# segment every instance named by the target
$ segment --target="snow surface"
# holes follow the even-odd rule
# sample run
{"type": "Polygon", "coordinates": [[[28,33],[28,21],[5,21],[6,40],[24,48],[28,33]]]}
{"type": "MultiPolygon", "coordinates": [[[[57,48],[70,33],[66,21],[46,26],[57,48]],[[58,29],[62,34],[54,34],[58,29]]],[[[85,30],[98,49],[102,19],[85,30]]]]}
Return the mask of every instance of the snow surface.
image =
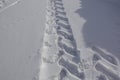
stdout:
{"type": "Polygon", "coordinates": [[[120,37],[120,9],[119,11],[120,5],[120,0],[0,0],[0,80],[120,80],[120,40],[119,35],[120,37]]]}
{"type": "Polygon", "coordinates": [[[3,12],[0,11],[0,80],[33,80],[36,78],[36,74],[38,74],[39,68],[39,50],[41,46],[42,42],[44,26],[45,18],[45,9],[46,1],[34,0],[22,0],[18,3],[12,6],[10,5],[17,1],[15,0],[6,0],[11,2],[13,2],[5,7],[10,6],[11,7],[5,8],[7,9],[1,8],[2,11],[3,12]],[[2,9],[4,9],[3,11],[2,9]]]}

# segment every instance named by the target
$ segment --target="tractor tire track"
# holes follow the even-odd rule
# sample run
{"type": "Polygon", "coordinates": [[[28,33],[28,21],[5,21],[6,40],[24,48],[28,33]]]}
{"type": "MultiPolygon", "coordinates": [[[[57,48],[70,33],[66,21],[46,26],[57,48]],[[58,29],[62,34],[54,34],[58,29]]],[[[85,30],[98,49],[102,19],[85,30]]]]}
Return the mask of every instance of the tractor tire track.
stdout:
{"type": "MultiPolygon", "coordinates": [[[[84,80],[85,78],[84,72],[80,71],[80,73],[78,69],[79,69],[77,62],[80,63],[80,53],[78,53],[78,52],[75,39],[74,40],[74,36],[72,32],[71,26],[70,26],[68,18],[66,16],[66,12],[64,11],[64,7],[62,1],[63,0],[55,0],[56,15],[57,13],[56,17],[58,21],[56,22],[56,26],[58,26],[56,29],[56,30],[58,37],[57,43],[60,50],[62,50],[64,54],[68,54],[68,56],[72,56],[70,57],[74,59],[72,60],[71,61],[68,57],[66,62],[63,57],[60,58],[58,62],[59,62],[58,64],[67,70],[68,74],[69,74],[76,77],[81,80],[84,80]],[[75,62],[75,58],[77,59],[75,62]],[[72,64],[73,63],[75,64],[72,64]]],[[[64,56],[66,55],[61,55],[64,56]]]]}
{"type": "Polygon", "coordinates": [[[107,80],[120,80],[120,76],[119,72],[120,70],[119,66],[119,62],[117,58],[109,53],[104,52],[103,50],[95,46],[92,46],[91,49],[96,52],[93,56],[92,60],[93,58],[93,63],[96,65],[94,66],[96,71],[100,72],[102,75],[101,77],[101,74],[98,78],[98,80],[102,80],[100,79],[107,80]]]}
{"type": "Polygon", "coordinates": [[[76,42],[74,38],[74,36],[72,32],[71,26],[70,26],[68,18],[66,16],[66,12],[64,11],[64,7],[62,1],[63,0],[47,0],[46,15],[46,24],[44,36],[43,45],[43,49],[41,53],[42,58],[41,62],[44,63],[40,65],[44,67],[41,67],[42,72],[41,70],[40,75],[40,80],[45,80],[52,79],[49,77],[57,76],[57,80],[66,80],[64,79],[69,78],[68,75],[72,77],[75,77],[79,79],[80,80],[84,80],[85,77],[84,72],[81,71],[78,66],[79,66],[78,63],[80,63],[80,53],[77,48],[76,42]],[[53,68],[57,68],[58,69],[51,73],[53,74],[49,74],[53,68]],[[66,57],[67,61],[62,58],[66,57]],[[48,70],[48,73],[45,71],[48,70]]]}

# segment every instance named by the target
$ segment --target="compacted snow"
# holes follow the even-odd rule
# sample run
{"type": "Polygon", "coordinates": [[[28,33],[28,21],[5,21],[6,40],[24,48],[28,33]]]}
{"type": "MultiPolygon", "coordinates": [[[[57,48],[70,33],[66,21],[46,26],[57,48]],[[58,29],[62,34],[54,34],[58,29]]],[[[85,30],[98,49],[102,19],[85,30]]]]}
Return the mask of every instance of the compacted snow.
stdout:
{"type": "Polygon", "coordinates": [[[119,39],[120,31],[120,13],[119,9],[120,7],[119,0],[111,1],[113,0],[0,0],[0,72],[0,80],[120,80],[120,37],[119,39]]]}

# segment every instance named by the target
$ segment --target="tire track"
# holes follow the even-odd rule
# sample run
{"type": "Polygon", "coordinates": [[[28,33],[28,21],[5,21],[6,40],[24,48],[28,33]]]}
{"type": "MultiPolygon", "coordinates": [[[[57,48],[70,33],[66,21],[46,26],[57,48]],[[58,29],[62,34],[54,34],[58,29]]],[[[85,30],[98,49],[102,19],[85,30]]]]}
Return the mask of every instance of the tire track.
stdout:
{"type": "Polygon", "coordinates": [[[57,43],[60,51],[61,50],[64,52],[62,53],[72,57],[72,61],[68,58],[67,57],[67,61],[62,57],[66,55],[61,55],[63,56],[59,59],[58,63],[59,62],[58,64],[67,70],[68,74],[69,74],[76,77],[81,80],[84,80],[85,78],[84,72],[77,70],[79,69],[78,64],[79,62],[80,64],[80,53],[78,53],[78,52],[75,39],[74,38],[71,27],[69,23],[69,21],[67,17],[66,16],[66,11],[65,13],[64,9],[63,5],[62,0],[55,0],[56,16],[57,20],[56,25],[57,26],[56,30],[58,37],[57,43]]]}
{"type": "Polygon", "coordinates": [[[92,60],[93,58],[93,64],[95,64],[95,67],[96,71],[100,72],[101,74],[100,76],[99,74],[98,80],[120,80],[120,76],[119,71],[120,71],[119,64],[119,60],[116,60],[118,59],[114,56],[110,54],[105,52],[99,48],[95,46],[91,46],[93,47],[91,49],[96,52],[93,56],[92,60]]]}
{"type": "Polygon", "coordinates": [[[116,57],[112,56],[114,55],[107,54],[101,50],[101,49],[94,46],[93,45],[92,50],[97,52],[98,54],[99,52],[99,55],[112,64],[117,65],[118,65],[118,60],[117,62],[116,57]]]}
{"type": "Polygon", "coordinates": [[[46,20],[46,24],[44,36],[42,53],[41,62],[41,67],[40,78],[41,76],[40,80],[47,80],[51,78],[49,77],[56,76],[57,76],[57,80],[65,80],[67,78],[69,79],[68,75],[72,77],[76,77],[76,80],[78,79],[80,80],[84,80],[85,77],[84,72],[83,72],[79,69],[80,57],[80,53],[77,48],[76,42],[73,35],[71,27],[69,23],[69,21],[67,17],[66,16],[66,12],[64,11],[64,7],[62,1],[63,0],[47,0],[46,20]],[[48,74],[46,71],[50,72],[53,71],[52,74],[48,74]],[[63,59],[66,57],[67,61],[63,59]],[[55,71],[51,70],[54,68],[55,71]],[[57,70],[55,69],[56,67],[57,69],[57,70]]]}
{"type": "Polygon", "coordinates": [[[114,72],[111,68],[110,70],[108,66],[105,66],[105,64],[103,64],[99,62],[98,62],[95,67],[96,69],[97,70],[103,73],[111,80],[120,80],[120,78],[118,74],[117,74],[115,70],[114,72]]]}

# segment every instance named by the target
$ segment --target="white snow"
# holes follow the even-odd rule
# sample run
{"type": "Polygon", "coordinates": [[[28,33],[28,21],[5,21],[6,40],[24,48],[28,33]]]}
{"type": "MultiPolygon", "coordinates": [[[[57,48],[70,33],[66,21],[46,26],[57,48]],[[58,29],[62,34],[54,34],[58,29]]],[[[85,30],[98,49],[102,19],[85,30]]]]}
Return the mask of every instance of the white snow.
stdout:
{"type": "Polygon", "coordinates": [[[0,80],[120,80],[120,37],[120,0],[0,0],[0,80]]]}
{"type": "MultiPolygon", "coordinates": [[[[42,44],[43,32],[45,24],[44,25],[45,19],[45,9],[46,1],[44,0],[43,1],[37,0],[21,0],[20,2],[15,5],[11,6],[4,10],[0,11],[0,80],[35,80],[37,73],[38,75],[39,67],[39,52],[38,52],[42,44]]],[[[8,0],[11,1],[16,1],[14,0],[8,0]]],[[[8,5],[8,6],[12,4],[12,3],[8,5]]]]}

